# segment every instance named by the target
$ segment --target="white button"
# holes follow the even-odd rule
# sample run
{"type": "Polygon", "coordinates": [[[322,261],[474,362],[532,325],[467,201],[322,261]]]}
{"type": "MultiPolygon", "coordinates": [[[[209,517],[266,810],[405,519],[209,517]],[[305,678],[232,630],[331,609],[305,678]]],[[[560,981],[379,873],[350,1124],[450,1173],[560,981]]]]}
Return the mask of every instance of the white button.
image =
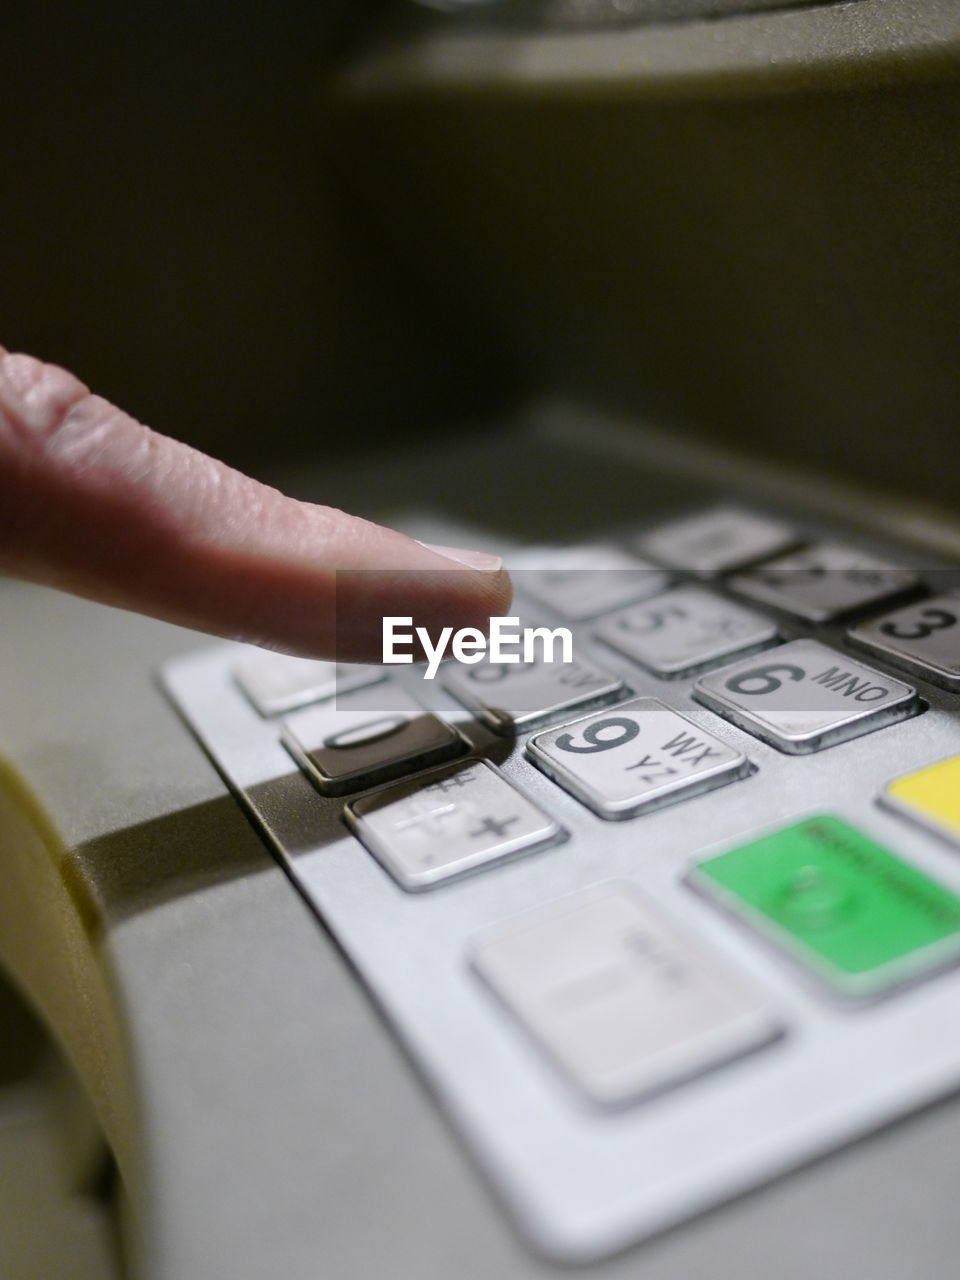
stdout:
{"type": "Polygon", "coordinates": [[[594,632],[596,637],[661,677],[673,677],[706,667],[732,654],[762,647],[777,637],[777,626],[770,619],[698,587],[688,586],[668,591],[651,601],[633,605],[600,621],[594,632]]]}
{"type": "Polygon", "coordinates": [[[243,657],[234,668],[234,677],[255,708],[264,716],[275,715],[382,680],[385,675],[380,668],[306,659],[261,650],[243,657]]]}
{"type": "Polygon", "coordinates": [[[901,594],[917,585],[917,577],[910,571],[893,565],[872,555],[836,544],[820,544],[785,556],[729,580],[731,589],[751,599],[808,621],[822,623],[901,594]]]}
{"type": "Polygon", "coordinates": [[[529,756],[540,769],[604,818],[623,818],[702,793],[745,775],[750,767],[746,756],[702,729],[699,725],[653,698],[639,698],[537,736],[527,746],[529,756]]]}
{"type": "Polygon", "coordinates": [[[764,998],[714,954],[676,926],[654,904],[629,887],[614,886],[556,903],[547,913],[476,945],[472,959],[476,971],[542,1046],[588,1096],[600,1104],[617,1105],[698,1074],[772,1041],[781,1031],[764,998]]]}
{"type": "Polygon", "coordinates": [[[408,890],[423,889],[456,875],[551,843],[561,835],[561,827],[516,790],[493,766],[483,761],[471,761],[379,791],[348,804],[345,816],[350,827],[399,883],[408,890]]]}
{"type": "Polygon", "coordinates": [[[443,684],[448,691],[496,732],[508,734],[530,728],[577,708],[608,702],[616,698],[624,688],[622,680],[587,660],[575,658],[572,662],[544,662],[538,652],[537,660],[529,663],[497,664],[485,661],[473,666],[451,665],[444,670],[443,684]]]}
{"type": "Polygon", "coordinates": [[[919,709],[914,688],[857,662],[842,653],[814,641],[797,640],[701,678],[693,690],[696,699],[749,732],[790,755],[816,751],[905,718],[919,709]]]}
{"type": "Polygon", "coordinates": [[[366,689],[296,712],[283,720],[282,741],[324,794],[337,795],[375,785],[379,782],[437,764],[465,751],[467,744],[453,728],[423,708],[405,690],[387,681],[373,688],[366,689]]]}
{"type": "Polygon", "coordinates": [[[642,535],[639,541],[641,551],[669,567],[708,576],[738,568],[778,553],[798,541],[794,531],[780,522],[736,507],[720,507],[665,523],[642,535]]]}
{"type": "Polygon", "coordinates": [[[554,548],[528,553],[523,562],[536,567],[511,569],[516,590],[544,605],[566,619],[575,621],[593,617],[636,600],[644,599],[665,589],[670,579],[665,572],[613,545],[599,543],[580,547],[554,548]]]}
{"type": "Polygon", "coordinates": [[[861,624],[848,632],[851,641],[935,684],[955,692],[960,692],[960,597],[953,595],[941,595],[904,607],[874,621],[861,624]]]}

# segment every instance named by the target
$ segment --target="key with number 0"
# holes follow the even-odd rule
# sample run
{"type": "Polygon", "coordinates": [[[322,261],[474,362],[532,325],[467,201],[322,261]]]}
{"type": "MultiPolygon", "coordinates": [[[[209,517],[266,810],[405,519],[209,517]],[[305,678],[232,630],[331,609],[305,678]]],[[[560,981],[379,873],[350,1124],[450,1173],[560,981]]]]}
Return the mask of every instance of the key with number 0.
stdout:
{"type": "Polygon", "coordinates": [[[389,681],[375,687],[297,712],[283,719],[282,741],[324,795],[342,795],[439,763],[465,751],[468,743],[449,725],[425,709],[403,689],[389,681]]]}

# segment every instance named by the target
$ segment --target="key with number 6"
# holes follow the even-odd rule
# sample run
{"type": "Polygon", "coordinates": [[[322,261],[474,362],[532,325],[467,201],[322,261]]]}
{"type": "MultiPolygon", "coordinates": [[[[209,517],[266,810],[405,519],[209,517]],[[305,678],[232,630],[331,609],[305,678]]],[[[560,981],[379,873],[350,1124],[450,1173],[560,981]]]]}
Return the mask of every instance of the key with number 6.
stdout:
{"type": "Polygon", "coordinates": [[[797,640],[770,650],[760,658],[749,659],[699,679],[693,690],[694,698],[761,740],[788,754],[803,754],[817,751],[913,715],[920,706],[915,689],[816,641],[797,640]]]}

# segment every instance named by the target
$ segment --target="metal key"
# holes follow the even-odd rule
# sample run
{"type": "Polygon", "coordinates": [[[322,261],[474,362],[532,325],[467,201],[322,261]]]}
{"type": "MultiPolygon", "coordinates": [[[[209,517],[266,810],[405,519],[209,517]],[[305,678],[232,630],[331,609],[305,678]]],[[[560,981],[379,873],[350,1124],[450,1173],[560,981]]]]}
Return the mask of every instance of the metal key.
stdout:
{"type": "Polygon", "coordinates": [[[960,597],[953,595],[941,595],[902,608],[873,621],[863,623],[847,632],[851,641],[922,678],[953,692],[960,692],[960,597]]]}
{"type": "Polygon", "coordinates": [[[389,681],[369,690],[364,690],[295,713],[283,719],[282,741],[324,795],[338,795],[364,788],[439,763],[466,750],[466,742],[455,729],[425,709],[403,689],[389,681]]]}
{"type": "Polygon", "coordinates": [[[737,575],[728,582],[731,589],[752,600],[813,623],[825,623],[849,613],[903,594],[917,586],[918,579],[910,570],[892,566],[872,555],[837,544],[820,544],[780,557],[747,573],[737,575]]]}
{"type": "Polygon", "coordinates": [[[703,730],[699,725],[654,698],[640,698],[541,734],[530,741],[526,751],[539,768],[602,817],[610,819],[624,818],[693,796],[746,775],[750,770],[749,761],[742,753],[703,730]]]}
{"type": "Polygon", "coordinates": [[[640,550],[666,566],[705,576],[711,576],[739,568],[783,551],[798,541],[794,531],[779,521],[736,507],[718,507],[711,510],[680,518],[658,526],[641,536],[638,543],[640,550]]]}
{"type": "Polygon", "coordinates": [[[777,638],[777,625],[770,619],[696,586],[686,586],[669,591],[649,601],[633,605],[599,621],[594,630],[596,638],[663,678],[689,674],[734,654],[758,649],[777,638]]]}
{"type": "Polygon", "coordinates": [[[247,654],[238,661],[233,672],[236,682],[262,716],[269,717],[377,682],[385,678],[382,669],[370,666],[355,666],[327,661],[306,659],[262,650],[247,654]]]}
{"type": "Polygon", "coordinates": [[[810,639],[794,641],[701,678],[694,687],[693,697],[735,724],[788,754],[802,754],[817,751],[912,715],[920,705],[914,688],[810,639]]]}
{"type": "Polygon", "coordinates": [[[770,1043],[781,1031],[763,996],[712,952],[674,924],[658,907],[631,887],[618,885],[555,903],[546,913],[508,928],[473,947],[472,959],[475,970],[555,1061],[592,1100],[603,1105],[617,1105],[711,1069],[732,1058],[770,1043]]]}
{"type": "Polygon", "coordinates": [[[618,697],[625,688],[623,681],[590,661],[574,657],[570,664],[557,661],[546,663],[539,654],[536,661],[511,665],[495,664],[488,661],[472,666],[451,666],[444,672],[443,685],[454,697],[498,733],[509,734],[530,728],[575,709],[608,702],[618,697]]]}
{"type": "Polygon", "coordinates": [[[574,621],[590,618],[660,592],[669,585],[669,576],[664,571],[614,545],[599,543],[580,547],[550,548],[527,558],[536,565],[527,569],[520,567],[512,574],[516,589],[565,618],[574,621]]]}
{"type": "Polygon", "coordinates": [[[374,793],[349,803],[344,814],[349,826],[405,890],[424,889],[455,876],[552,843],[562,834],[562,827],[513,787],[494,766],[484,761],[470,761],[374,793]]]}

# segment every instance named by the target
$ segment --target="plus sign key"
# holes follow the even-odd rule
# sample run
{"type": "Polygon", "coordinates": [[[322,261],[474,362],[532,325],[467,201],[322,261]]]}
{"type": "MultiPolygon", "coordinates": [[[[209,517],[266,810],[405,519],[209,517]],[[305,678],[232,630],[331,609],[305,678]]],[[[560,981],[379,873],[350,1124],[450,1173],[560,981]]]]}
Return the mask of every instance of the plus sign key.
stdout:
{"type": "Polygon", "coordinates": [[[347,805],[344,817],[350,829],[406,891],[422,890],[472,870],[550,845],[564,835],[561,827],[510,784],[494,766],[485,761],[467,761],[363,796],[347,805]]]}

